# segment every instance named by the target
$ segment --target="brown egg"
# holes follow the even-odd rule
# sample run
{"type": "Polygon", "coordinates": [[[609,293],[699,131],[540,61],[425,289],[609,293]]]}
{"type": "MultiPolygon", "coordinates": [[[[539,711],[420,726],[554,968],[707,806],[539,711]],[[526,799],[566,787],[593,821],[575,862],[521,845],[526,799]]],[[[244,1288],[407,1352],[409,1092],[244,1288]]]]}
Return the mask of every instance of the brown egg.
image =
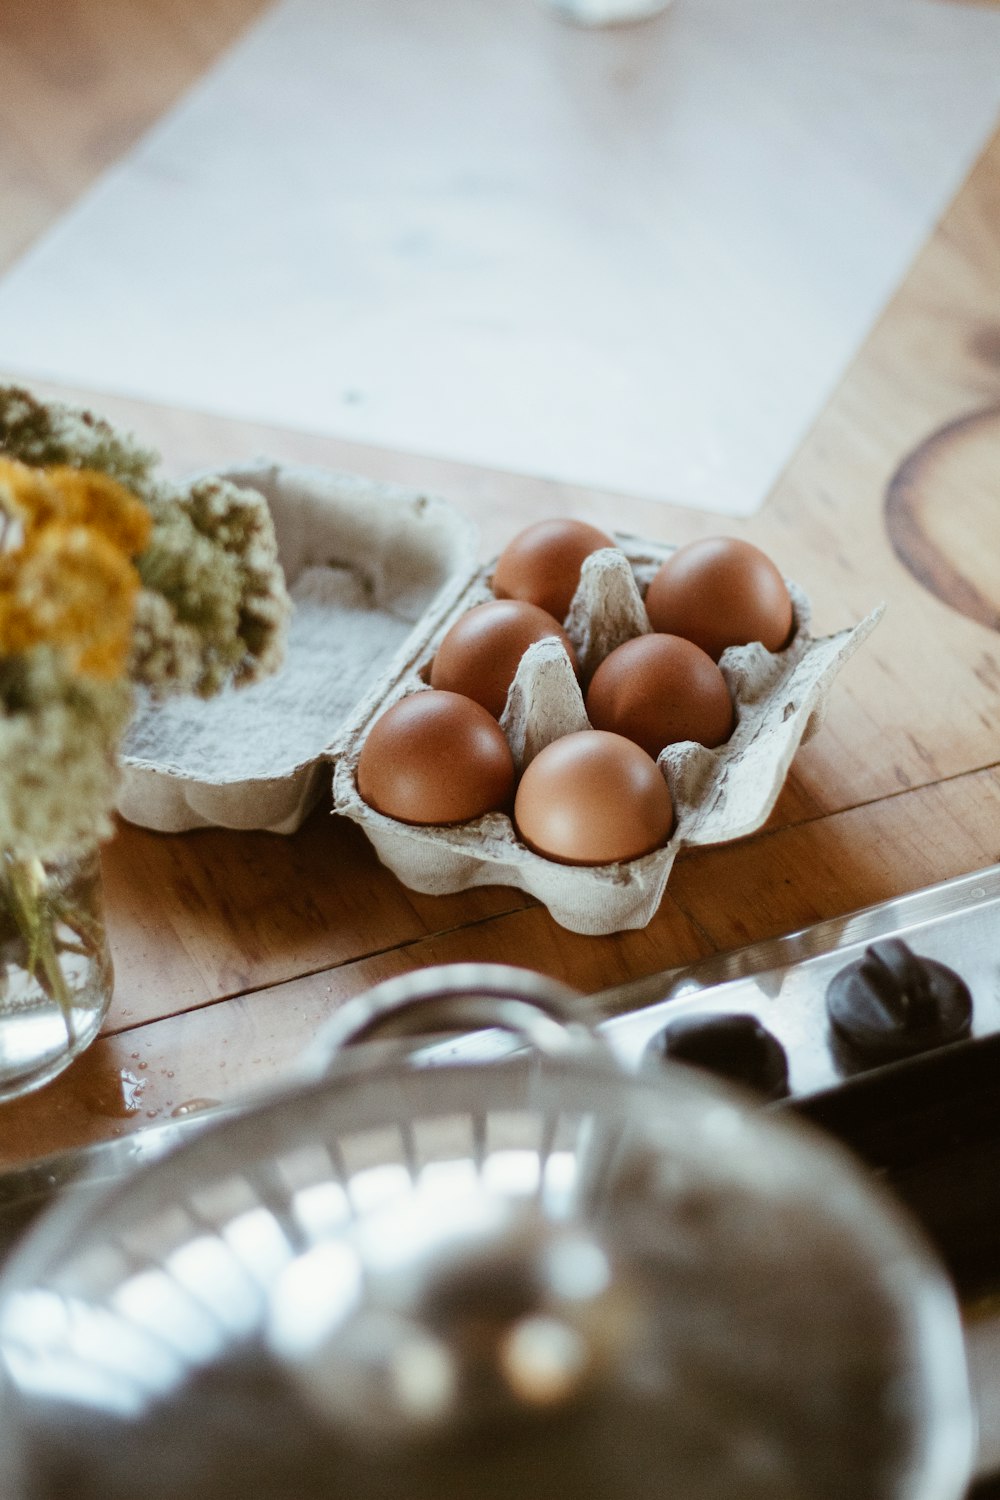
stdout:
{"type": "Polygon", "coordinates": [[[459,823],[508,806],[515,782],[512,755],[499,725],[480,705],[455,693],[429,690],[412,693],[390,708],[372,725],[363,745],[357,769],[357,788],[363,800],[378,811],[404,822],[421,825],[459,823]]]}
{"type": "Polygon", "coordinates": [[[677,549],[664,563],[650,583],[645,602],[649,619],[655,631],[682,636],[696,643],[716,661],[727,646],[759,641],[770,651],[779,651],[789,642],[794,622],[792,604],[782,576],[774,564],[760,549],[741,539],[718,537],[700,540],[677,549]]]}
{"type": "Polygon", "coordinates": [[[576,671],[575,653],[565,632],[556,619],[539,607],[519,600],[492,600],[468,610],[455,621],[442,640],[432,661],[430,677],[432,687],[463,694],[484,707],[497,719],[503,711],[510,686],[522,657],[529,645],[552,635],[561,640],[576,671]]]}
{"type": "Polygon", "coordinates": [[[584,559],[595,551],[617,545],[608,535],[588,523],[568,518],[555,518],[539,522],[520,532],[504,549],[497,561],[493,581],[493,589],[498,598],[514,598],[528,601],[546,610],[559,621],[564,621],[580,579],[580,572],[584,559]]]}
{"type": "Polygon", "coordinates": [[[586,698],[587,715],[595,729],[612,731],[636,742],[654,759],[665,745],[690,740],[712,748],[728,740],[733,728],[734,712],[729,690],[719,667],[699,646],[676,635],[650,634],[627,641],[607,656],[594,674],[586,698]]]}
{"type": "Polygon", "coordinates": [[[597,865],[634,859],[661,846],[669,836],[673,823],[672,803],[666,781],[653,760],[637,744],[616,734],[588,729],[558,738],[541,751],[523,772],[515,800],[515,820],[521,840],[536,852],[559,862],[580,865],[597,865]]]}

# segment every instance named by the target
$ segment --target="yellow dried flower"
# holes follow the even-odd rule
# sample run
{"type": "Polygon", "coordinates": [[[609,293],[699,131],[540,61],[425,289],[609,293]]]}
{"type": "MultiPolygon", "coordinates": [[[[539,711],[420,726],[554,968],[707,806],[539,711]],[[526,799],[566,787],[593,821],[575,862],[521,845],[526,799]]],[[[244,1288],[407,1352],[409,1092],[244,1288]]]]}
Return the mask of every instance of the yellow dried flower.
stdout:
{"type": "Polygon", "coordinates": [[[42,524],[59,513],[59,498],[44,470],[35,469],[14,459],[0,457],[0,510],[8,517],[19,521],[25,530],[37,524],[42,524]]]}
{"type": "Polygon", "coordinates": [[[84,525],[99,533],[130,557],[137,556],[147,544],[152,526],[152,519],[145,505],[120,483],[97,471],[60,465],[38,470],[15,460],[0,458],[0,505],[8,514],[20,520],[26,535],[56,521],[84,525]]]}
{"type": "Polygon", "coordinates": [[[128,556],[137,557],[147,545],[152,527],[152,519],[145,505],[122,485],[105,475],[93,470],[77,469],[65,465],[52,467],[44,472],[58,494],[62,505],[61,518],[68,522],[80,523],[98,532],[128,556]]]}
{"type": "Polygon", "coordinates": [[[23,653],[41,645],[63,649],[72,668],[89,677],[110,679],[122,674],[130,647],[132,621],[139,582],[136,570],[116,546],[91,527],[51,522],[28,534],[21,549],[0,555],[0,653],[7,655],[23,653]]]}

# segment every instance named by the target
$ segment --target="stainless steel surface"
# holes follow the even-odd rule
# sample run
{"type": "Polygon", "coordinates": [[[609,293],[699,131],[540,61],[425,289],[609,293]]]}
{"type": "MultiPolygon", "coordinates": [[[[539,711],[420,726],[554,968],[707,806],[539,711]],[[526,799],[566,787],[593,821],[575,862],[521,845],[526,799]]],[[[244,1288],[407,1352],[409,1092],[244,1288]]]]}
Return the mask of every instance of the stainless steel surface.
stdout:
{"type": "MultiPolygon", "coordinates": [[[[745,1012],[756,1016],[780,1041],[788,1054],[790,1093],[800,1097],[833,1087],[852,1077],[852,1069],[832,1043],[825,1008],[825,987],[836,972],[880,938],[901,936],[919,953],[957,969],[973,993],[973,1038],[1000,1033],[1000,865],[996,865],[786,936],[719,954],[588,996],[588,1018],[626,1066],[636,1067],[649,1044],[668,1021],[680,1015],[745,1012]]],[[[467,1035],[427,1048],[425,1061],[479,1062],[498,1058],[516,1050],[517,1040],[495,1031],[467,1035]]]]}
{"type": "Polygon", "coordinates": [[[825,991],[831,977],[877,939],[892,936],[906,939],[916,953],[956,968],[971,990],[974,1004],[972,1035],[979,1038],[1000,1031],[1000,864],[989,868],[785,937],[710,958],[595,995],[592,1001],[602,1016],[601,1032],[625,1064],[635,1065],[667,1020],[683,1014],[712,1014],[737,1011],[753,1014],[779,1039],[788,1053],[790,1093],[800,1097],[838,1085],[852,1074],[832,1041],[825,1011],[825,991]]]}
{"type": "Polygon", "coordinates": [[[987,1478],[1000,1472],[1000,1363],[1000,1310],[995,1304],[969,1319],[966,1324],[966,1346],[970,1378],[976,1411],[977,1443],[975,1474],[977,1478],[987,1478]]]}

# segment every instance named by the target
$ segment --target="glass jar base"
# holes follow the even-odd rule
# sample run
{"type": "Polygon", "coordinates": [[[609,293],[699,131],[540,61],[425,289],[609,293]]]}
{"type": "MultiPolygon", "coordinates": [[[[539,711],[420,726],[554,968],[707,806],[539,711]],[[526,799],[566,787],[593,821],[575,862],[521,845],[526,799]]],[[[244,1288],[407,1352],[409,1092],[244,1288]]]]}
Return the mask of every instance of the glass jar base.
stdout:
{"type": "Polygon", "coordinates": [[[96,1038],[111,1000],[113,973],[104,924],[100,864],[96,850],[85,855],[49,863],[0,856],[0,1104],[42,1087],[63,1072],[96,1038]]]}
{"type": "Polygon", "coordinates": [[[0,1014],[0,1104],[34,1091],[57,1077],[91,1044],[98,1034],[107,1007],[102,997],[96,996],[94,1005],[74,1005],[68,1018],[55,1006],[42,1013],[0,1014]]]}

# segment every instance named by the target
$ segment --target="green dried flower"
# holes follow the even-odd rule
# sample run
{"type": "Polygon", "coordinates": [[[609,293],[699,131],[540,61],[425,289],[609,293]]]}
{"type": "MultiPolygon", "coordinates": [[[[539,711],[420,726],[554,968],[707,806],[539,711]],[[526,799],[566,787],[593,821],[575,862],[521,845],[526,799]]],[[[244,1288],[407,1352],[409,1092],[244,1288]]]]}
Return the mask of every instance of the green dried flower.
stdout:
{"type": "Polygon", "coordinates": [[[134,682],[149,687],[158,697],[167,692],[195,692],[202,673],[201,635],[195,626],[181,624],[167,598],[151,589],[142,588],[137,597],[128,677],[134,682]]]}
{"type": "Polygon", "coordinates": [[[267,505],[259,494],[220,479],[205,479],[185,490],[161,491],[153,503],[154,525],[151,541],[137,563],[145,592],[157,596],[169,607],[169,612],[141,598],[137,648],[133,658],[133,677],[158,693],[179,686],[209,697],[229,681],[239,684],[256,680],[279,666],[290,608],[267,505]],[[192,670],[195,640],[200,658],[197,670],[192,670]]]}
{"type": "Polygon", "coordinates": [[[109,423],[86,410],[73,408],[60,403],[43,403],[26,390],[16,386],[0,387],[0,452],[35,467],[59,464],[94,469],[106,474],[143,498],[159,456],[154,451],[142,448],[132,436],[118,433],[109,423]]]}
{"type": "Polygon", "coordinates": [[[97,681],[74,674],[57,651],[38,647],[28,654],[0,658],[0,848],[19,858],[50,858],[88,848],[111,832],[110,815],[117,784],[117,748],[132,710],[132,691],[127,681],[97,681]]]}

